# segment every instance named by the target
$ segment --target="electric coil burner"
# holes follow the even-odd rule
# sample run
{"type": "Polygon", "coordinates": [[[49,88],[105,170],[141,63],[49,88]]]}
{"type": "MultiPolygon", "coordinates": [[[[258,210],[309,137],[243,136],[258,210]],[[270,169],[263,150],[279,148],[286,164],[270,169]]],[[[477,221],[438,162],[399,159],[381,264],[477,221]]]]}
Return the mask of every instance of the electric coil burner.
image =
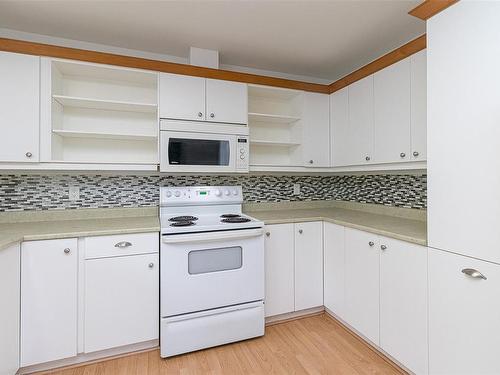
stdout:
{"type": "Polygon", "coordinates": [[[183,227],[195,225],[196,224],[192,221],[175,221],[170,224],[171,227],[183,227]]]}
{"type": "Polygon", "coordinates": [[[182,215],[184,216],[179,216],[173,217],[168,219],[168,221],[175,222],[179,222],[194,221],[198,220],[198,217],[189,215],[182,215]]]}
{"type": "Polygon", "coordinates": [[[222,218],[234,218],[241,217],[241,215],[239,214],[223,214],[219,216],[222,218]]]}
{"type": "Polygon", "coordinates": [[[251,219],[243,217],[238,217],[240,216],[236,217],[223,218],[221,221],[221,222],[228,223],[243,223],[250,222],[251,220],[251,219]]]}

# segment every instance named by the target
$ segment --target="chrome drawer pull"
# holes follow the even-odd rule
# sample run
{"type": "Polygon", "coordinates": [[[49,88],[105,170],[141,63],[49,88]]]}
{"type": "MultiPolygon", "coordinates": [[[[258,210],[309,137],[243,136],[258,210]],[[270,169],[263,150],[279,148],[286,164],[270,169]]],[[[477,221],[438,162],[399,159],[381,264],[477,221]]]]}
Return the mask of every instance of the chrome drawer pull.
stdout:
{"type": "Polygon", "coordinates": [[[127,241],[124,241],[120,242],[114,245],[115,247],[120,248],[124,248],[132,246],[132,243],[131,243],[127,241]]]}
{"type": "Polygon", "coordinates": [[[480,272],[474,269],[468,268],[464,269],[463,268],[461,272],[472,278],[479,279],[487,280],[487,278],[480,272]]]}

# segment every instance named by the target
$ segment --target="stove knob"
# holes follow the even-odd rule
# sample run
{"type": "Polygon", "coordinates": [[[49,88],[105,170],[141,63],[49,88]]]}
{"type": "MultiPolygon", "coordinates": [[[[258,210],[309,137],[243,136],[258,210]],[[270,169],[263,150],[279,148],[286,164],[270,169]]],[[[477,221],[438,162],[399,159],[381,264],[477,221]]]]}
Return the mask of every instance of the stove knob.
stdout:
{"type": "Polygon", "coordinates": [[[233,195],[237,196],[238,195],[238,191],[237,190],[233,190],[233,195]]]}
{"type": "Polygon", "coordinates": [[[229,190],[225,190],[225,195],[228,196],[230,195],[230,191],[229,190]]]}
{"type": "Polygon", "coordinates": [[[219,197],[220,195],[221,197],[221,191],[218,189],[215,190],[215,195],[219,197]]]}
{"type": "Polygon", "coordinates": [[[177,192],[176,190],[174,194],[175,196],[176,197],[180,197],[181,193],[181,192],[177,190],[177,192]]]}
{"type": "Polygon", "coordinates": [[[167,191],[166,193],[166,197],[169,198],[172,196],[172,192],[171,191],[167,191]]]}

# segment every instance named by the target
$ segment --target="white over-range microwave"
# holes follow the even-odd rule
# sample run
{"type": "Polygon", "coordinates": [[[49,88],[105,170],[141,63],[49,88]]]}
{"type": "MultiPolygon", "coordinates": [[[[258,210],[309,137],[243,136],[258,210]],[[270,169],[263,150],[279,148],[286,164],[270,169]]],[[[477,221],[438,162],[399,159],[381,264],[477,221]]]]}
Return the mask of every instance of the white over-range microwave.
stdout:
{"type": "Polygon", "coordinates": [[[249,133],[247,125],[225,124],[219,124],[193,121],[167,120],[161,119],[160,124],[160,172],[194,172],[225,173],[245,173],[249,171],[249,133]]]}

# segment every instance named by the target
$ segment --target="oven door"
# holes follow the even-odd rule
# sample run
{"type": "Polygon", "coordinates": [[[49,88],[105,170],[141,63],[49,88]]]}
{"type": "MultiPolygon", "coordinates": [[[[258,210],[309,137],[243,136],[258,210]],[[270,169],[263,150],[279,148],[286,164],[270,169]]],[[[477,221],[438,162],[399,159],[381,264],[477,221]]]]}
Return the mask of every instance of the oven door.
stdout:
{"type": "Polygon", "coordinates": [[[181,172],[235,172],[236,136],[231,135],[204,133],[168,131],[160,131],[160,171],[181,172]]]}
{"type": "Polygon", "coordinates": [[[255,301],[264,300],[264,241],[262,228],[198,233],[166,235],[162,235],[161,256],[160,286],[161,300],[161,316],[166,317],[255,301]]]}

